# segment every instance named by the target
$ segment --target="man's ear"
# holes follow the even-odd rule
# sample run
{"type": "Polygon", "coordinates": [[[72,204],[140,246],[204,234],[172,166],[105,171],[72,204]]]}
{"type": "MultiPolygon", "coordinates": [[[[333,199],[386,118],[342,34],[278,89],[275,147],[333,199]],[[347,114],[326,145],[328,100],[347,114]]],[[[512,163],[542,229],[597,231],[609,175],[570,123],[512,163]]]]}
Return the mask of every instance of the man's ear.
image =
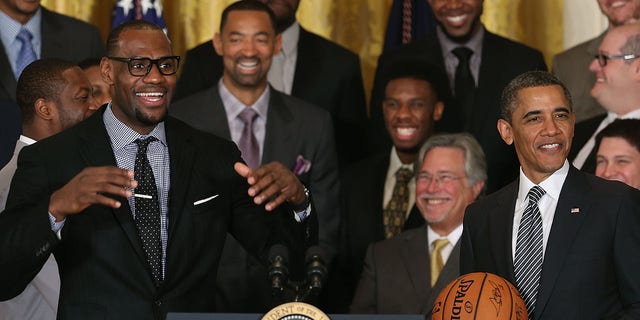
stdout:
{"type": "Polygon", "coordinates": [[[35,101],[34,106],[34,110],[35,116],[41,118],[45,120],[49,120],[53,119],[53,114],[57,111],[51,106],[50,102],[43,98],[39,98],[35,101]]]}
{"type": "Polygon", "coordinates": [[[513,131],[510,123],[503,119],[499,119],[497,123],[497,128],[503,141],[509,145],[513,144],[513,131]]]}
{"type": "Polygon", "coordinates": [[[443,112],[445,107],[443,102],[441,101],[439,101],[435,103],[433,113],[433,120],[436,121],[440,120],[442,117],[443,112]]]}
{"type": "Polygon", "coordinates": [[[219,56],[221,56],[223,55],[222,46],[222,41],[220,37],[220,33],[215,33],[215,34],[212,40],[213,45],[216,52],[219,56]]]}
{"type": "Polygon", "coordinates": [[[100,67],[100,72],[104,82],[111,86],[114,84],[114,76],[112,63],[110,59],[106,57],[101,58],[100,67]]]}

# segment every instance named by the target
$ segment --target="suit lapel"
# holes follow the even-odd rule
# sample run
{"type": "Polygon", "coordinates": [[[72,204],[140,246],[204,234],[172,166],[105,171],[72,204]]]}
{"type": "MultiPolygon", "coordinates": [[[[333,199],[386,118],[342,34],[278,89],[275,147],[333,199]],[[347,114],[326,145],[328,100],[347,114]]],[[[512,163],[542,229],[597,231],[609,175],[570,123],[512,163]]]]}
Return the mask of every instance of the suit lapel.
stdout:
{"type": "Polygon", "coordinates": [[[203,105],[201,109],[202,115],[202,119],[206,119],[205,121],[211,125],[208,125],[212,129],[211,133],[231,141],[231,136],[226,112],[218,90],[218,85],[214,85],[207,91],[203,105]],[[211,107],[208,106],[210,102],[211,107]]]}
{"type": "Polygon", "coordinates": [[[289,110],[290,106],[286,105],[282,98],[282,94],[271,88],[270,98],[267,118],[265,139],[263,147],[263,154],[261,164],[267,163],[274,160],[282,162],[286,167],[288,162],[295,161],[296,154],[292,154],[292,138],[294,126],[292,125],[293,117],[291,110],[289,110]]]}
{"type": "Polygon", "coordinates": [[[60,40],[60,26],[57,20],[53,16],[52,12],[42,7],[41,38],[42,38],[41,51],[41,58],[48,58],[55,57],[51,55],[56,53],[56,56],[60,56],[62,52],[66,52],[67,48],[65,48],[63,43],[60,40]]]}
{"type": "Polygon", "coordinates": [[[317,74],[317,72],[313,72],[313,68],[316,64],[315,58],[316,54],[312,45],[310,45],[311,36],[308,31],[307,31],[301,27],[299,36],[297,52],[298,52],[295,68],[291,94],[297,97],[303,97],[308,96],[309,92],[313,92],[314,83],[318,83],[318,77],[309,77],[310,74],[317,74]]]}
{"type": "Polygon", "coordinates": [[[583,179],[584,175],[572,166],[571,166],[564,184],[562,188],[554,216],[552,226],[546,248],[542,274],[541,284],[539,289],[536,307],[537,319],[543,312],[544,308],[548,302],[559,274],[563,266],[568,253],[573,244],[575,237],[583,222],[586,215],[589,214],[589,202],[585,200],[590,191],[589,184],[583,179]],[[572,208],[580,208],[579,213],[572,213],[572,208]]]}
{"type": "Polygon", "coordinates": [[[187,191],[189,190],[191,176],[196,150],[191,142],[191,136],[173,118],[169,117],[165,122],[167,141],[169,149],[170,161],[170,182],[168,211],[169,219],[168,242],[168,247],[174,237],[181,218],[181,214],[187,205],[186,200],[187,191]]]}
{"type": "MultiPolygon", "coordinates": [[[[461,241],[458,241],[455,245],[446,262],[440,274],[438,279],[433,288],[431,288],[431,293],[429,296],[428,302],[423,310],[423,314],[430,314],[435,301],[438,295],[444,288],[450,282],[457,278],[460,274],[459,261],[460,263],[460,253],[461,241]]],[[[430,274],[430,269],[428,270],[429,274],[430,274]]]]}
{"type": "Polygon", "coordinates": [[[430,291],[430,275],[428,243],[427,230],[425,228],[414,232],[402,233],[404,244],[401,249],[401,255],[402,261],[405,266],[410,278],[415,294],[415,300],[422,304],[419,309],[425,309],[430,291]]]}
{"type": "Polygon", "coordinates": [[[507,275],[508,280],[515,284],[515,278],[513,264],[512,244],[513,222],[513,218],[519,182],[518,179],[509,185],[497,196],[496,203],[492,208],[490,213],[488,235],[490,239],[491,246],[494,250],[495,267],[500,275],[507,275]]]}
{"type": "Polygon", "coordinates": [[[17,82],[15,78],[8,58],[3,45],[0,45],[0,81],[1,85],[5,92],[9,100],[16,101],[16,92],[17,82]]]}
{"type": "MultiPolygon", "coordinates": [[[[80,139],[84,140],[79,145],[79,151],[85,162],[86,167],[103,166],[117,166],[110,139],[105,128],[103,121],[103,115],[106,108],[104,106],[84,121],[78,127],[80,134],[80,139]]],[[[121,208],[111,209],[115,218],[119,223],[139,258],[146,261],[136,229],[128,201],[124,198],[117,198],[122,203],[121,208]]]]}
{"type": "MultiPolygon", "coordinates": [[[[473,112],[473,117],[474,121],[471,128],[472,133],[476,136],[486,136],[482,132],[485,127],[485,123],[491,118],[498,116],[486,110],[498,110],[492,106],[481,105],[480,102],[492,101],[486,95],[496,91],[495,87],[500,73],[495,71],[496,66],[502,65],[500,60],[503,56],[499,51],[501,46],[494,44],[496,37],[491,33],[485,30],[482,48],[481,61],[478,77],[478,87],[476,91],[476,95],[473,112]]],[[[495,124],[489,128],[495,131],[495,124]]]]}

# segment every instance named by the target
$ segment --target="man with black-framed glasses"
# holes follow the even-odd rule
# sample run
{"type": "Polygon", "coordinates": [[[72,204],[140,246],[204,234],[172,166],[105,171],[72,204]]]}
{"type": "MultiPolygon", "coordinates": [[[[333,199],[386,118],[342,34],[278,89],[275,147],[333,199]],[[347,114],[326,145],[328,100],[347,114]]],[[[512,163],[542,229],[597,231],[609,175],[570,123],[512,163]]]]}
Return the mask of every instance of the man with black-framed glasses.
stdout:
{"type": "Polygon", "coordinates": [[[591,173],[595,173],[596,163],[595,137],[599,132],[616,119],[621,118],[640,118],[640,58],[640,24],[635,23],[613,28],[607,33],[591,63],[589,69],[595,76],[595,82],[591,90],[591,94],[608,113],[584,120],[576,125],[572,146],[569,158],[573,165],[579,169],[591,173]]]}
{"type": "Polygon", "coordinates": [[[233,234],[246,249],[266,264],[268,249],[275,244],[284,244],[295,250],[303,251],[315,233],[312,216],[301,216],[280,203],[306,203],[307,196],[301,184],[286,190],[278,189],[276,176],[267,181],[254,176],[242,163],[239,150],[232,142],[195,129],[168,115],[167,110],[175,88],[177,60],[172,54],[171,42],[158,26],[140,19],[119,25],[109,34],[108,55],[101,60],[101,73],[111,92],[112,100],[84,121],[58,134],[22,149],[5,210],[0,217],[0,300],[6,300],[20,293],[53,252],[59,265],[61,286],[57,319],[165,319],[167,312],[215,312],[215,282],[226,232],[233,234]]]}

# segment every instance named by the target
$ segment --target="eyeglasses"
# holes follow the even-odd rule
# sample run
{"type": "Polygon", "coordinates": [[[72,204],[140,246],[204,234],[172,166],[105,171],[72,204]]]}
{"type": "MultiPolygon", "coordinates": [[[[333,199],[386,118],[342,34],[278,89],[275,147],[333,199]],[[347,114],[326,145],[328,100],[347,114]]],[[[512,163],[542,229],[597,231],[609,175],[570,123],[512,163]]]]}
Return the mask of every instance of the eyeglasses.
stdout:
{"type": "Polygon", "coordinates": [[[162,75],[172,75],[176,73],[178,69],[180,58],[180,56],[167,56],[156,59],[152,59],[143,57],[133,57],[129,58],[119,57],[108,57],[108,59],[126,63],[128,64],[128,71],[132,76],[143,77],[149,74],[153,65],[155,64],[162,75]]]}
{"type": "Polygon", "coordinates": [[[433,181],[439,186],[446,185],[454,181],[462,179],[464,177],[460,177],[449,174],[443,173],[445,174],[434,175],[436,176],[426,173],[422,172],[417,175],[416,181],[419,183],[430,183],[433,181]]]}
{"type": "Polygon", "coordinates": [[[610,59],[622,59],[626,61],[628,60],[632,60],[638,58],[640,58],[640,55],[630,54],[625,54],[609,55],[601,53],[594,55],[595,60],[596,58],[600,66],[601,67],[605,67],[610,59]]]}

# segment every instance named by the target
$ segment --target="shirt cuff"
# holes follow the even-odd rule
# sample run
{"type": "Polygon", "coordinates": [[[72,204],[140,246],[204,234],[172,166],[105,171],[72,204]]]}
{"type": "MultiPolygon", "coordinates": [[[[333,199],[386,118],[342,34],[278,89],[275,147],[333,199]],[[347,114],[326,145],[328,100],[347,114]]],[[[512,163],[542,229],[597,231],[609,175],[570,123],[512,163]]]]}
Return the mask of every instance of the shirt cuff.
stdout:
{"type": "Polygon", "coordinates": [[[311,210],[311,205],[309,202],[309,204],[305,209],[301,211],[297,211],[293,210],[294,215],[294,219],[298,222],[303,222],[308,218],[311,213],[312,209],[311,210]]]}
{"type": "Polygon", "coordinates": [[[59,240],[61,240],[61,230],[63,227],[66,220],[66,219],[61,220],[63,221],[57,222],[56,223],[56,219],[50,212],[48,213],[52,231],[56,234],[59,240]]]}

